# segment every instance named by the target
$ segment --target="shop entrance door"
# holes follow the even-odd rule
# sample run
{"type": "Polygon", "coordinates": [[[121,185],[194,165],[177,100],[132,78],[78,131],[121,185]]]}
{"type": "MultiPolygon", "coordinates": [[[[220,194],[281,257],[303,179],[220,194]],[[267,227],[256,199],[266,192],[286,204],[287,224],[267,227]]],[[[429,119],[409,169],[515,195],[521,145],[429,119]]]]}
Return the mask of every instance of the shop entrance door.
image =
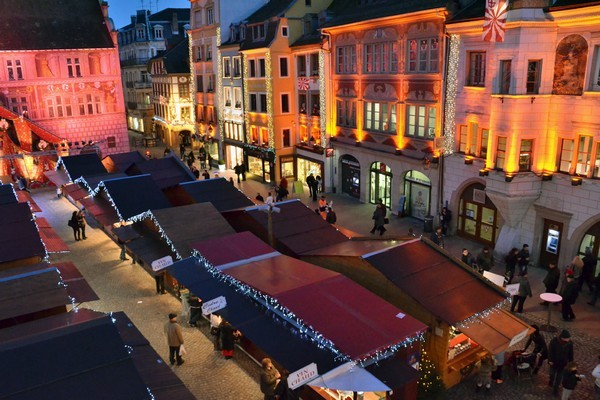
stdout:
{"type": "Polygon", "coordinates": [[[559,222],[547,219],[544,219],[543,231],[540,256],[539,261],[539,265],[543,267],[547,267],[549,263],[557,263],[559,258],[562,232],[563,228],[563,224],[559,222]]]}
{"type": "Polygon", "coordinates": [[[391,169],[384,163],[377,162],[372,164],[371,173],[370,203],[376,204],[380,198],[385,206],[390,210],[391,204],[391,188],[392,176],[391,169]]]}
{"type": "Polygon", "coordinates": [[[341,160],[342,184],[342,192],[346,193],[355,198],[360,198],[360,165],[358,161],[353,157],[345,154],[341,160]]]}

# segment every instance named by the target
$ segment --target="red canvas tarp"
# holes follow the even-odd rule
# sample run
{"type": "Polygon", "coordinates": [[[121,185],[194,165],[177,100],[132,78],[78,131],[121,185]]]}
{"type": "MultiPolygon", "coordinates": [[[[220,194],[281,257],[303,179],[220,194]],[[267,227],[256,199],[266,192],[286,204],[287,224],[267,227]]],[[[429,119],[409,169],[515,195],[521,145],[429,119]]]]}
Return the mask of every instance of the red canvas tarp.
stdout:
{"type": "Polygon", "coordinates": [[[15,192],[20,203],[25,203],[29,202],[31,211],[34,212],[42,212],[41,208],[36,204],[29,192],[23,190],[19,190],[15,192]]]}
{"type": "Polygon", "coordinates": [[[338,349],[354,360],[366,358],[379,351],[414,337],[425,330],[425,325],[385,301],[342,275],[286,256],[277,256],[228,269],[226,273],[256,289],[275,298],[284,306],[325,337],[333,342],[338,349]]]}
{"type": "Polygon", "coordinates": [[[48,222],[45,218],[38,217],[36,219],[36,223],[38,227],[41,238],[46,248],[47,252],[52,253],[68,252],[70,250],[68,246],[60,237],[48,222]]]}
{"type": "Polygon", "coordinates": [[[193,249],[198,250],[201,255],[207,259],[215,267],[268,254],[274,252],[273,249],[253,234],[249,232],[242,232],[231,235],[224,236],[217,238],[194,243],[190,245],[193,249]]]}
{"type": "Polygon", "coordinates": [[[98,300],[100,299],[95,292],[87,282],[73,262],[62,262],[62,263],[52,264],[51,265],[59,270],[61,277],[66,286],[67,293],[74,299],[76,303],[80,303],[98,300]]]}

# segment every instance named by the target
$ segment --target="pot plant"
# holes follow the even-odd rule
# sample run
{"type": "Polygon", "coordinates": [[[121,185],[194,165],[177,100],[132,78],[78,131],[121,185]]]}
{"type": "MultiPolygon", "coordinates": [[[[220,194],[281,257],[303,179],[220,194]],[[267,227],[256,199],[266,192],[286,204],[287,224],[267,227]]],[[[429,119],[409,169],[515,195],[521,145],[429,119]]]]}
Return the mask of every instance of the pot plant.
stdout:
{"type": "Polygon", "coordinates": [[[225,161],[221,159],[218,160],[218,165],[219,171],[223,172],[224,170],[225,172],[225,161]]]}

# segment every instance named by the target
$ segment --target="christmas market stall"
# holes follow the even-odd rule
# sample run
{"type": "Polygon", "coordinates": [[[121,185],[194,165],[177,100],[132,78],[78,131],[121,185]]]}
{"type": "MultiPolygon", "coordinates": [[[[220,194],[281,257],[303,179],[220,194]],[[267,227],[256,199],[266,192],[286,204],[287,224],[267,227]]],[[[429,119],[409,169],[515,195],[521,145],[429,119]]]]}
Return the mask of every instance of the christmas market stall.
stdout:
{"type": "Polygon", "coordinates": [[[348,256],[343,253],[335,255],[333,250],[341,250],[336,246],[315,251],[310,255],[306,254],[303,258],[323,267],[343,274],[430,327],[425,339],[425,350],[434,363],[446,386],[450,387],[460,382],[463,377],[469,374],[476,362],[488,354],[498,354],[528,334],[531,327],[501,308],[509,301],[509,295],[492,283],[428,240],[415,239],[390,248],[357,257],[348,256]]]}
{"type": "MultiPolygon", "coordinates": [[[[206,302],[224,294],[215,289],[215,281],[245,295],[289,324],[289,329],[302,331],[319,346],[327,348],[343,363],[332,369],[322,368],[317,365],[319,376],[307,384],[312,392],[326,399],[353,398],[357,392],[364,392],[364,399],[390,398],[395,399],[416,399],[416,382],[419,372],[411,366],[411,361],[420,359],[420,344],[425,326],[399,309],[384,301],[344,276],[276,252],[251,233],[245,232],[193,244],[199,259],[196,268],[169,267],[178,278],[206,302]],[[403,373],[386,375],[387,368],[395,368],[403,373]],[[389,362],[384,370],[373,366],[383,361],[389,362]]],[[[266,331],[258,327],[246,326],[246,321],[237,321],[236,318],[248,318],[229,305],[230,298],[226,297],[227,304],[222,314],[251,341],[248,351],[258,357],[268,354],[293,375],[294,369],[286,365],[285,351],[291,351],[287,344],[280,344],[283,348],[275,349],[260,338],[266,331]],[[282,356],[274,357],[274,350],[282,356]]]]}
{"type": "Polygon", "coordinates": [[[138,151],[130,151],[130,152],[110,154],[102,159],[102,163],[106,169],[110,173],[125,173],[129,167],[133,166],[134,164],[141,163],[148,159],[138,151]]]}
{"type": "Polygon", "coordinates": [[[42,240],[34,217],[28,204],[24,203],[20,203],[14,202],[0,205],[0,270],[12,268],[19,266],[38,263],[47,258],[48,254],[45,246],[42,240]]]}
{"type": "Polygon", "coordinates": [[[151,159],[135,163],[127,168],[125,171],[126,174],[131,176],[136,175],[149,174],[160,189],[164,191],[167,191],[181,183],[195,181],[196,179],[190,170],[175,154],[172,153],[164,158],[151,159]]]}
{"type": "Polygon", "coordinates": [[[215,178],[182,183],[167,194],[172,204],[179,206],[196,203],[210,202],[217,210],[221,212],[253,206],[254,204],[243,192],[231,184],[224,178],[215,178]]]}

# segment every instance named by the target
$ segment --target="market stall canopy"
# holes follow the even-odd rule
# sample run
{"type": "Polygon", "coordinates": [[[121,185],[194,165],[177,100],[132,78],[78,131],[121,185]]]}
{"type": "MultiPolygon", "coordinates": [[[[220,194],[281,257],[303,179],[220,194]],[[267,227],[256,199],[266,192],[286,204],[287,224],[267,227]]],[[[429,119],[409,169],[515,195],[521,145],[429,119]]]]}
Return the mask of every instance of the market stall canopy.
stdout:
{"type": "Polygon", "coordinates": [[[29,203],[30,208],[32,212],[36,213],[37,212],[42,212],[41,208],[38,206],[29,192],[24,190],[17,190],[16,193],[19,202],[22,203],[29,203]]]}
{"type": "Polygon", "coordinates": [[[368,254],[362,257],[379,271],[404,293],[408,295],[425,308],[448,324],[453,325],[484,311],[497,306],[505,301],[507,295],[496,287],[488,283],[477,273],[462,266],[457,259],[445,253],[418,239],[415,239],[386,250],[372,254],[368,254]]]}
{"type": "MultiPolygon", "coordinates": [[[[275,241],[275,248],[285,254],[296,256],[313,250],[348,241],[349,239],[309,208],[297,199],[275,203],[281,211],[277,213],[271,213],[272,220],[273,234],[275,241]]],[[[252,232],[264,240],[268,241],[268,213],[256,206],[248,208],[242,212],[228,212],[223,214],[238,232],[247,230],[252,232]]]]}
{"type": "Polygon", "coordinates": [[[163,158],[148,160],[136,163],[128,168],[125,172],[129,175],[141,175],[148,174],[160,189],[164,189],[176,186],[184,182],[192,182],[196,179],[188,167],[184,165],[178,157],[173,154],[163,158]]]}
{"type": "Polygon", "coordinates": [[[15,188],[12,184],[1,184],[0,187],[0,205],[7,204],[14,204],[19,202],[18,199],[15,188]]]}
{"type": "Polygon", "coordinates": [[[200,253],[204,257],[211,262],[212,265],[221,270],[231,266],[240,265],[238,264],[248,262],[251,260],[263,257],[269,257],[280,254],[250,232],[241,232],[208,240],[192,243],[191,247],[200,253]]]}
{"type": "Polygon", "coordinates": [[[213,179],[209,179],[183,183],[179,185],[176,191],[171,194],[171,200],[173,204],[182,205],[187,204],[209,202],[220,212],[253,206],[254,204],[244,193],[237,188],[233,186],[224,178],[217,178],[213,179]]]}
{"type": "Polygon", "coordinates": [[[111,179],[103,181],[99,184],[99,191],[94,197],[101,194],[106,195],[121,221],[127,221],[149,210],[154,210],[172,207],[161,190],[156,184],[150,175],[141,175],[121,178],[111,179]]]}
{"type": "Polygon", "coordinates": [[[69,178],[69,182],[73,182],[74,180],[83,176],[91,176],[95,175],[106,174],[107,171],[96,152],[83,154],[60,157],[56,166],[56,170],[63,168],[69,178]]]}
{"type": "Polygon", "coordinates": [[[102,159],[102,163],[106,169],[110,173],[124,173],[128,168],[137,163],[141,163],[148,160],[138,151],[133,151],[129,152],[112,154],[107,156],[102,159]]]}
{"type": "Polygon", "coordinates": [[[63,195],[70,198],[75,202],[78,202],[87,197],[91,195],[86,188],[82,187],[76,183],[72,183],[64,186],[63,189],[63,195]]]}
{"type": "Polygon", "coordinates": [[[108,200],[99,196],[94,197],[87,197],[80,200],[81,205],[85,208],[88,214],[92,216],[92,218],[102,226],[109,226],[119,221],[119,218],[115,209],[113,208],[108,200]]]}
{"type": "Polygon", "coordinates": [[[19,203],[8,204],[0,205],[0,264],[13,261],[34,257],[45,258],[47,253],[28,204],[19,203]]]}
{"type": "Polygon", "coordinates": [[[356,257],[390,248],[391,247],[397,245],[397,240],[346,240],[346,241],[328,246],[311,250],[300,254],[300,256],[341,256],[356,257]]]}
{"type": "Polygon", "coordinates": [[[272,311],[260,306],[253,300],[206,269],[197,258],[193,257],[176,262],[166,269],[182,284],[205,301],[223,296],[227,299],[227,306],[219,311],[222,317],[238,329],[259,348],[289,371],[295,371],[313,362],[317,364],[319,372],[325,372],[341,364],[341,360],[336,361],[335,354],[313,342],[307,336],[302,334],[291,324],[272,314],[272,311]]]}
{"type": "Polygon", "coordinates": [[[334,388],[341,391],[364,392],[386,392],[394,389],[389,387],[366,370],[352,362],[348,362],[326,373],[319,376],[318,378],[307,383],[308,385],[326,388],[334,388]]]}
{"type": "Polygon", "coordinates": [[[175,260],[175,255],[169,245],[158,236],[149,235],[147,236],[142,236],[128,243],[127,246],[138,260],[142,261],[142,265],[145,270],[154,276],[154,272],[151,268],[152,262],[163,257],[170,256],[175,260]]]}
{"type": "Polygon", "coordinates": [[[45,171],[44,174],[54,185],[59,186],[65,185],[71,182],[70,178],[69,177],[64,169],[60,169],[58,170],[53,170],[45,171]]]}
{"type": "Polygon", "coordinates": [[[175,373],[152,347],[149,342],[136,327],[124,312],[115,312],[110,314],[117,328],[125,346],[131,349],[131,357],[142,379],[147,385],[154,396],[154,400],[192,400],[196,399],[189,390],[175,373]]]}
{"type": "Polygon", "coordinates": [[[499,310],[479,317],[467,324],[463,324],[458,326],[461,331],[476,342],[482,346],[492,354],[497,354],[506,350],[512,343],[513,338],[519,337],[524,338],[534,330],[529,325],[504,310],[499,310]]]}
{"type": "Polygon", "coordinates": [[[81,303],[99,300],[98,296],[87,282],[73,262],[66,261],[68,262],[53,263],[47,264],[58,269],[63,282],[66,284],[66,288],[69,295],[73,300],[73,302],[79,304],[81,303]]]}
{"type": "Polygon", "coordinates": [[[68,246],[56,232],[46,219],[41,217],[37,217],[35,221],[36,221],[39,231],[40,236],[43,242],[48,253],[61,253],[68,252],[71,250],[68,246]]]}
{"type": "Polygon", "coordinates": [[[98,190],[99,183],[105,180],[126,177],[128,176],[124,173],[101,173],[103,174],[91,175],[83,176],[76,179],[74,183],[80,184],[82,186],[91,194],[98,190]]]}
{"type": "Polygon", "coordinates": [[[141,220],[149,219],[156,227],[161,234],[161,238],[174,250],[177,259],[187,258],[192,255],[192,249],[189,243],[205,239],[209,239],[231,234],[236,232],[215,208],[211,203],[200,203],[183,206],[174,207],[157,210],[152,210],[142,215],[141,220]]]}
{"type": "Polygon", "coordinates": [[[143,381],[114,324],[108,315],[80,308],[78,312],[64,313],[13,326],[0,330],[0,354],[3,364],[11,367],[3,369],[3,383],[0,387],[0,398],[8,398],[15,400],[50,398],[54,399],[77,398],[107,398],[119,400],[142,399],[152,399],[152,394],[147,391],[147,384],[143,381]]]}

